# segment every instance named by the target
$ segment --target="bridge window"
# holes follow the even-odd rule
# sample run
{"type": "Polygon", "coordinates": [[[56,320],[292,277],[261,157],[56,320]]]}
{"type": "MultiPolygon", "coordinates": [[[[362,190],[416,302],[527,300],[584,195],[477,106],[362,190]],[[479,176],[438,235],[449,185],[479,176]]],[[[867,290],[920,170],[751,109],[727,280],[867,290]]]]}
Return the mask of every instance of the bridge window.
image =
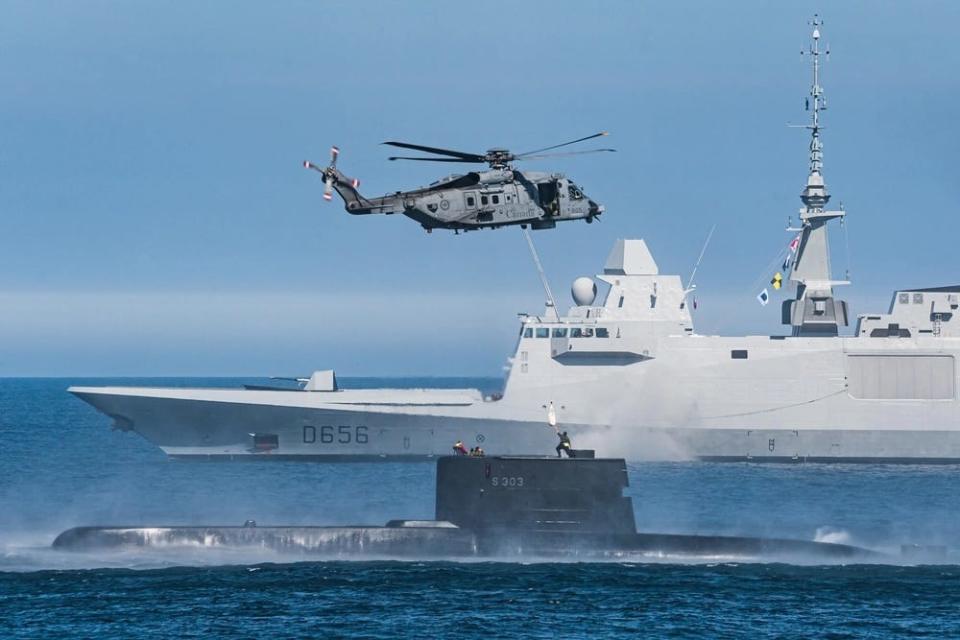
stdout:
{"type": "Polygon", "coordinates": [[[892,337],[901,338],[899,337],[907,338],[911,337],[911,333],[908,329],[899,327],[899,323],[890,323],[887,328],[878,328],[871,330],[870,337],[892,337]]]}
{"type": "Polygon", "coordinates": [[[609,338],[609,332],[608,328],[602,327],[598,327],[596,330],[596,337],[601,338],[609,338]]]}
{"type": "Polygon", "coordinates": [[[536,338],[549,338],[549,329],[544,327],[536,328],[536,338]]]}
{"type": "Polygon", "coordinates": [[[916,304],[922,304],[923,302],[923,294],[921,293],[914,293],[913,296],[913,303],[916,304]]]}
{"type": "Polygon", "coordinates": [[[622,308],[624,304],[624,296],[621,296],[619,297],[618,308],[622,308]]]}
{"type": "Polygon", "coordinates": [[[591,328],[583,328],[582,331],[582,336],[586,338],[594,337],[593,336],[595,331],[591,328]]]}
{"type": "Polygon", "coordinates": [[[468,196],[466,199],[467,206],[470,207],[474,207],[475,205],[475,198],[472,196],[468,196]]]}
{"type": "Polygon", "coordinates": [[[488,198],[486,195],[482,195],[484,196],[481,196],[481,204],[483,205],[487,205],[488,203],[488,198]]]}
{"type": "Polygon", "coordinates": [[[531,327],[527,327],[523,329],[523,333],[522,334],[524,338],[531,338],[533,334],[533,330],[531,327]]]}
{"type": "Polygon", "coordinates": [[[731,359],[748,359],[748,350],[731,350],[731,359]]]}
{"type": "Polygon", "coordinates": [[[552,337],[557,338],[563,338],[567,337],[567,328],[554,328],[552,332],[552,337]]]}
{"type": "Polygon", "coordinates": [[[492,203],[495,204],[499,204],[499,196],[497,195],[493,195],[492,198],[492,203]]]}
{"type": "Polygon", "coordinates": [[[908,304],[910,299],[910,297],[908,293],[900,293],[898,297],[898,302],[901,304],[908,304]]]}

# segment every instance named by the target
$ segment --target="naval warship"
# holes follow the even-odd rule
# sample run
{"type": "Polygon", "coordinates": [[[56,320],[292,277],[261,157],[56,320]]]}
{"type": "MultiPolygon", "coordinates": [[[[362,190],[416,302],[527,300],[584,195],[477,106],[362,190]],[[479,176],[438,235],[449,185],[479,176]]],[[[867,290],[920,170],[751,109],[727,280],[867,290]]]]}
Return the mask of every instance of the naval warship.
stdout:
{"type": "MultiPolygon", "coordinates": [[[[456,439],[483,447],[489,454],[512,455],[553,449],[559,430],[567,431],[575,443],[608,456],[726,461],[960,462],[960,409],[956,360],[960,350],[960,286],[899,289],[886,313],[858,314],[851,335],[848,305],[834,290],[850,282],[832,278],[827,225],[844,219],[845,210],[828,208],[830,198],[823,175],[819,27],[815,20],[810,49],[813,70],[808,174],[794,240],[785,248],[784,280],[796,293],[781,306],[784,335],[722,336],[698,334],[691,319],[691,289],[676,275],[662,275],[644,240],[618,239],[596,279],[578,278],[573,287],[575,305],[562,317],[551,299],[543,315],[523,315],[502,393],[486,397],[477,390],[338,389],[333,371],[317,371],[300,390],[102,387],[70,387],[71,392],[113,419],[116,428],[137,432],[175,458],[360,460],[419,459],[446,454],[456,439]],[[606,290],[598,301],[597,282],[606,290]]],[[[772,285],[779,288],[784,278],[779,272],[772,285]]],[[[765,289],[759,298],[765,305],[770,296],[765,289]]]]}

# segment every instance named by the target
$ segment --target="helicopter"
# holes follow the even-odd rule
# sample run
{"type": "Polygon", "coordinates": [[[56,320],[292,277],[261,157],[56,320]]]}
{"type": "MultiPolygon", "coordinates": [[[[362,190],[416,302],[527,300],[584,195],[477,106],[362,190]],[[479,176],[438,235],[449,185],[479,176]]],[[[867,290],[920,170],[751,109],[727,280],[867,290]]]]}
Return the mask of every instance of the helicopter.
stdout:
{"type": "Polygon", "coordinates": [[[320,172],[325,184],[323,199],[331,201],[334,190],[343,199],[346,211],[355,215],[400,213],[418,222],[429,234],[435,229],[448,229],[456,232],[519,225],[533,229],[553,229],[559,221],[585,220],[588,224],[604,212],[604,207],[586,196],[582,188],[562,174],[516,170],[512,167],[514,162],[553,157],[612,152],[616,149],[603,148],[581,151],[544,153],[609,134],[601,132],[572,141],[518,154],[503,148],[493,148],[482,154],[464,152],[388,140],[385,145],[418,151],[442,157],[391,156],[390,160],[477,164],[488,164],[488,169],[446,176],[423,188],[368,198],[359,193],[359,181],[344,174],[336,167],[340,149],[332,146],[330,163],[326,168],[304,160],[303,167],[320,172]]]}

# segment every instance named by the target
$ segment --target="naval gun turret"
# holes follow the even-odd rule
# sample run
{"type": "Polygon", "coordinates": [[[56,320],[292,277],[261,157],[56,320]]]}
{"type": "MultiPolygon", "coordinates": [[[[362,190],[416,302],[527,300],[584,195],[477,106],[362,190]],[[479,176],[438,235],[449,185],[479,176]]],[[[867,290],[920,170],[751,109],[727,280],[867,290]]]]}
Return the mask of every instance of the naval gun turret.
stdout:
{"type": "Polygon", "coordinates": [[[816,15],[813,20],[812,43],[808,52],[812,59],[813,81],[807,105],[811,113],[811,123],[803,126],[811,131],[809,173],[806,186],[800,196],[804,206],[800,211],[801,227],[789,230],[799,232],[790,280],[796,283],[796,298],[782,303],[782,323],[793,327],[793,336],[837,336],[840,326],[848,326],[847,303],[833,297],[833,286],[850,284],[847,280],[832,280],[827,223],[833,220],[844,220],[845,210],[826,210],[830,198],[823,178],[820,111],[827,107],[819,81],[820,55],[830,51],[821,51],[819,47],[821,21],[816,15]]]}

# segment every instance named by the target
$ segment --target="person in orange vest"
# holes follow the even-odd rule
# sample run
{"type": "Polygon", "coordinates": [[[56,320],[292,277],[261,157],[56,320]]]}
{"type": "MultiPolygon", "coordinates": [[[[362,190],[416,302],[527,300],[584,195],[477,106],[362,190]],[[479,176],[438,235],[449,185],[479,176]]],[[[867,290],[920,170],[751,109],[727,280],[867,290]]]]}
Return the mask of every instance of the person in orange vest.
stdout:
{"type": "Polygon", "coordinates": [[[468,451],[465,446],[461,440],[457,440],[453,447],[454,454],[460,456],[464,456],[468,455],[468,451]]]}

